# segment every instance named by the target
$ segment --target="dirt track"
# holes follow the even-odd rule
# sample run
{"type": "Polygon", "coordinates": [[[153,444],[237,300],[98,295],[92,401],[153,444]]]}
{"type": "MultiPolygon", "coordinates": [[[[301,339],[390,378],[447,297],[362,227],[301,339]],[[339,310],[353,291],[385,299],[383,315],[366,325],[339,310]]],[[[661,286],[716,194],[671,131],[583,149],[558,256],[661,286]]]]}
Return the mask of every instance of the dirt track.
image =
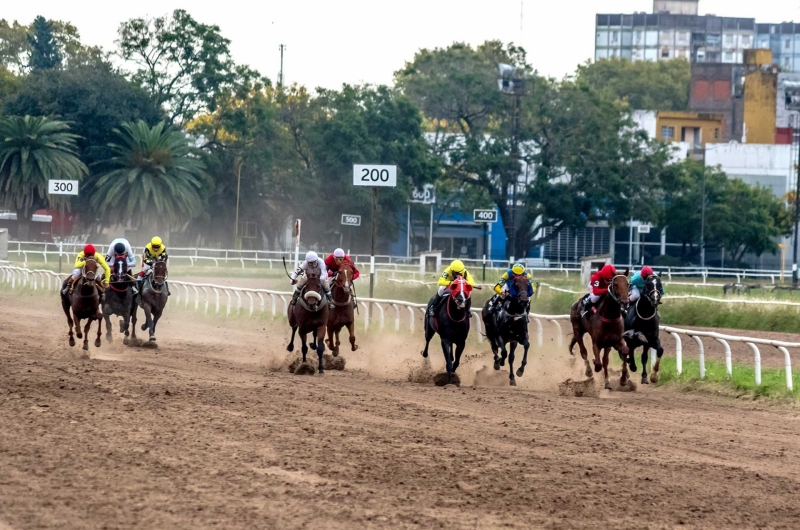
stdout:
{"type": "MultiPolygon", "coordinates": [[[[563,398],[555,392],[556,382],[582,371],[564,353],[551,351],[533,358],[519,388],[437,388],[405,382],[409,370],[419,365],[419,340],[404,335],[347,355],[349,370],[318,377],[301,377],[270,370],[283,359],[284,331],[240,321],[216,321],[182,311],[166,316],[158,333],[160,350],[140,350],[105,344],[88,359],[66,345],[66,328],[54,299],[0,295],[0,528],[467,528],[603,528],[610,524],[615,528],[796,528],[800,519],[800,422],[797,411],[736,400],[684,395],[651,386],[634,393],[603,395],[601,399],[563,398]]],[[[466,381],[485,363],[480,351],[472,350],[472,361],[462,368],[466,381]]]]}

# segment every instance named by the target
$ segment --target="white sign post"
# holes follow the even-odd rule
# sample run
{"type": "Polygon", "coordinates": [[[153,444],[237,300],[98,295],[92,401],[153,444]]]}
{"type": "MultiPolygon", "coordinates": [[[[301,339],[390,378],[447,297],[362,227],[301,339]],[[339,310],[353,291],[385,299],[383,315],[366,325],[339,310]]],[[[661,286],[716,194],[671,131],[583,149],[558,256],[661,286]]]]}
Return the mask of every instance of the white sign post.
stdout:
{"type": "Polygon", "coordinates": [[[651,230],[651,226],[650,225],[646,225],[642,224],[644,225],[638,225],[637,230],[639,234],[649,234],[651,230]]]}
{"type": "Polygon", "coordinates": [[[356,226],[356,227],[361,225],[361,216],[359,215],[342,214],[341,219],[341,224],[347,226],[356,226]]]}
{"type": "Polygon", "coordinates": [[[48,194],[55,195],[79,195],[79,181],[73,180],[48,180],[48,194]]]}
{"type": "Polygon", "coordinates": [[[358,186],[373,187],[372,222],[372,234],[370,266],[370,298],[374,296],[375,256],[375,249],[378,187],[396,187],[397,181],[397,167],[393,165],[359,164],[354,164],[353,169],[353,185],[358,186]]]}

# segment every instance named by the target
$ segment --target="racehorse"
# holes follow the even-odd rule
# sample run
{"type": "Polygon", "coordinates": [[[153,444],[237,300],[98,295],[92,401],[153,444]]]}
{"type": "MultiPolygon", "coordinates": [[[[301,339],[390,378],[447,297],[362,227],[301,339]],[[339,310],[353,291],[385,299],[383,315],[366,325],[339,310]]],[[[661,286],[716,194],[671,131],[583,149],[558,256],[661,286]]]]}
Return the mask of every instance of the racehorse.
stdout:
{"type": "Polygon", "coordinates": [[[516,387],[513,365],[517,344],[521,343],[524,348],[523,360],[517,372],[517,377],[522,377],[527,363],[528,350],[530,346],[528,334],[528,321],[527,316],[529,299],[528,290],[528,279],[523,275],[513,277],[514,291],[518,293],[493,314],[489,313],[491,299],[487,301],[482,311],[482,317],[486,330],[486,335],[489,340],[494,356],[494,369],[499,370],[504,364],[507,357],[509,361],[510,385],[516,387]],[[510,351],[506,352],[506,345],[510,342],[510,351]],[[498,350],[502,352],[502,357],[498,357],[498,350]]]}
{"type": "Polygon", "coordinates": [[[95,347],[100,347],[102,327],[101,322],[103,315],[99,312],[102,287],[98,285],[98,265],[94,257],[86,257],[81,275],[74,284],[71,292],[64,294],[63,290],[70,278],[65,279],[62,286],[61,302],[63,310],[67,317],[69,328],[69,343],[71,347],[76,345],[73,333],[73,324],[78,339],[84,338],[83,350],[88,350],[88,334],[93,321],[98,321],[98,330],[95,342],[95,347]],[[81,319],[88,319],[82,335],[80,324],[81,319]]]}
{"type": "Polygon", "coordinates": [[[328,346],[334,356],[338,356],[340,343],[339,334],[343,327],[347,327],[352,351],[357,351],[354,322],[354,310],[353,297],[354,293],[353,276],[353,268],[346,262],[342,262],[331,288],[331,292],[334,308],[329,314],[327,324],[328,346]]]}
{"type": "Polygon", "coordinates": [[[105,292],[103,299],[102,307],[106,325],[106,337],[107,341],[112,341],[112,329],[110,316],[115,315],[122,317],[119,322],[120,330],[125,336],[124,343],[128,344],[129,329],[134,299],[132,286],[134,281],[129,275],[126,256],[116,256],[112,266],[112,273],[109,288],[105,292]]]}
{"type": "Polygon", "coordinates": [[[624,327],[621,314],[623,306],[629,302],[629,286],[627,276],[629,272],[626,268],[624,274],[614,276],[608,289],[608,295],[603,296],[596,308],[596,312],[587,312],[585,316],[581,316],[582,304],[580,300],[573,304],[570,314],[570,318],[573,329],[573,337],[569,346],[570,354],[573,354],[573,345],[578,344],[586,369],[585,375],[592,378],[592,373],[588,359],[588,353],[583,342],[583,335],[589,332],[592,342],[594,357],[594,371],[598,372],[603,369],[606,389],[612,389],[608,376],[608,368],[609,354],[612,347],[618,351],[623,362],[622,373],[620,383],[623,387],[627,384],[629,376],[626,356],[630,353],[623,339],[624,327]],[[601,366],[599,353],[602,348],[604,352],[601,366]]]}
{"type": "MultiPolygon", "coordinates": [[[[459,366],[469,332],[471,312],[471,294],[472,288],[462,276],[457,276],[449,287],[450,293],[446,302],[441,304],[434,316],[428,316],[427,309],[424,325],[426,343],[424,349],[421,353],[424,358],[428,357],[429,344],[434,334],[439,333],[446,364],[447,384],[452,383],[455,372],[459,366]],[[454,360],[452,348],[454,344],[456,348],[454,360]]],[[[429,306],[435,302],[435,297],[429,301],[429,306]]]]}
{"type": "Polygon", "coordinates": [[[317,351],[318,359],[318,374],[324,374],[323,364],[324,340],[329,313],[328,302],[322,302],[321,282],[318,277],[309,276],[300,296],[293,305],[288,306],[288,318],[292,331],[290,340],[286,351],[293,352],[295,333],[298,332],[302,343],[301,350],[304,364],[308,350],[306,335],[312,332],[311,348],[317,351]]]}
{"type": "Polygon", "coordinates": [[[662,303],[661,298],[662,285],[659,276],[652,275],[645,279],[645,286],[641,295],[632,308],[628,309],[625,319],[625,341],[630,350],[629,357],[630,370],[636,373],[635,352],[636,348],[643,346],[641,358],[643,369],[641,380],[642,384],[648,384],[647,373],[647,367],[648,355],[651,348],[656,350],[657,358],[650,380],[655,384],[658,380],[658,373],[660,365],[660,361],[664,351],[660,342],[659,333],[660,317],[657,310],[658,306],[662,303]]]}
{"type": "Polygon", "coordinates": [[[165,286],[167,275],[167,263],[163,261],[156,261],[143,281],[141,291],[132,303],[131,322],[131,340],[136,342],[137,305],[142,308],[145,316],[145,322],[141,327],[142,331],[149,329],[149,342],[156,342],[155,332],[156,326],[162,314],[168,299],[168,294],[165,286]]]}

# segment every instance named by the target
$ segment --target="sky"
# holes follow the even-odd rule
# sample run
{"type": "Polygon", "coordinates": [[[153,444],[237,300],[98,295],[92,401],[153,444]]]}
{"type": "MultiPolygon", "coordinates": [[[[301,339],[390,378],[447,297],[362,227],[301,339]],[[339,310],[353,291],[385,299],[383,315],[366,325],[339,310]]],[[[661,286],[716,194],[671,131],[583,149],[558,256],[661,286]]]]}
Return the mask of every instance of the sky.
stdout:
{"type": "MultiPolygon", "coordinates": [[[[465,42],[476,45],[490,38],[520,44],[528,51],[529,62],[542,74],[560,78],[574,71],[576,66],[593,57],[595,13],[652,12],[652,0],[343,0],[196,0],[189,2],[166,0],[138,0],[134,2],[111,2],[107,0],[52,0],[22,1],[4,0],[0,17],[28,24],[37,15],[71,22],[78,28],[84,43],[113,50],[119,22],[136,17],[164,15],[179,7],[185,9],[198,21],[219,26],[223,35],[231,40],[231,51],[235,62],[249,65],[275,81],[280,68],[279,44],[285,44],[284,73],[286,83],[297,83],[310,87],[338,88],[343,84],[390,84],[395,71],[411,60],[418,49],[444,47],[454,42],[465,42]]],[[[700,0],[700,14],[756,18],[758,22],[800,21],[800,0],[700,0]]]]}

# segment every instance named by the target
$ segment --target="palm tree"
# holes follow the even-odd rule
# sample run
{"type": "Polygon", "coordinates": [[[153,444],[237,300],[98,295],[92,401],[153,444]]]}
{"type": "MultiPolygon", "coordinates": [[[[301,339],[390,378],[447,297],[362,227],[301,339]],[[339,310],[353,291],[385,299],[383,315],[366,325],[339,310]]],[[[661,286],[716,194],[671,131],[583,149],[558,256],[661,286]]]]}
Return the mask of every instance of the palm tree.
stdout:
{"type": "Polygon", "coordinates": [[[30,232],[30,222],[33,214],[36,210],[50,206],[60,206],[66,203],[58,196],[48,197],[48,180],[53,179],[79,180],[89,172],[76,153],[76,143],[77,135],[69,133],[69,125],[65,122],[42,117],[23,116],[10,116],[0,119],[0,206],[16,211],[19,225],[19,240],[27,240],[30,232]]]}
{"type": "Polygon", "coordinates": [[[100,176],[93,187],[90,204],[107,221],[129,221],[137,228],[176,228],[203,212],[204,203],[201,191],[207,180],[204,166],[184,133],[168,127],[162,122],[151,128],[141,120],[134,123],[123,123],[116,132],[121,140],[120,144],[109,144],[115,155],[104,163],[110,169],[100,176]]]}

